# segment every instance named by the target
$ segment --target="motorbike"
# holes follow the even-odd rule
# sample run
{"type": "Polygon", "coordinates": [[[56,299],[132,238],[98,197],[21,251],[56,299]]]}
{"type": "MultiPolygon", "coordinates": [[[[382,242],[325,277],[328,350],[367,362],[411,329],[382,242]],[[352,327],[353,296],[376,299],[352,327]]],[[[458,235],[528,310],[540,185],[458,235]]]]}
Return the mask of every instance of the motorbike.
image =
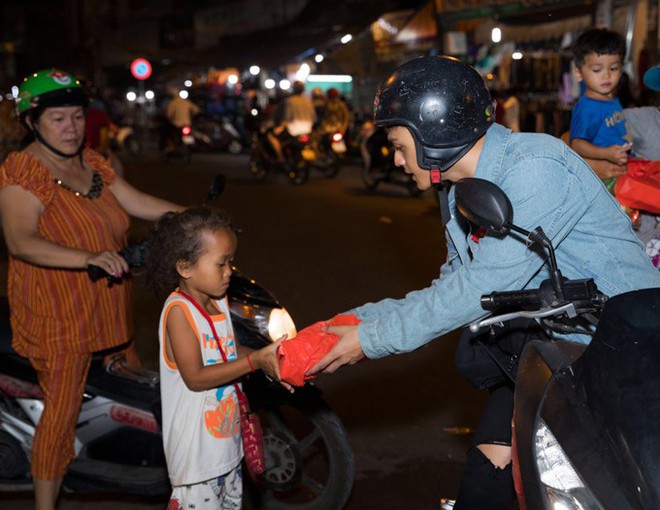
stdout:
{"type": "Polygon", "coordinates": [[[310,147],[310,135],[304,135],[292,136],[282,142],[282,151],[284,158],[284,162],[278,161],[275,152],[268,139],[267,130],[261,129],[252,133],[252,139],[250,155],[249,170],[253,178],[259,181],[265,180],[271,172],[284,172],[292,184],[301,185],[308,181],[310,170],[309,161],[315,158],[315,153],[310,147]]]}
{"type": "Polygon", "coordinates": [[[472,223],[506,236],[512,229],[526,237],[528,248],[547,250],[551,277],[537,289],[491,293],[481,297],[482,308],[494,314],[469,325],[472,332],[521,317],[535,320],[549,330],[584,334],[593,337],[588,345],[559,340],[528,342],[520,357],[516,378],[513,429],[513,473],[520,509],[660,509],[660,473],[656,454],[660,445],[660,345],[660,288],[638,290],[608,298],[599,292],[593,280],[568,280],[563,277],[556,263],[553,246],[539,227],[530,233],[512,224],[513,211],[506,195],[492,183],[478,179],[465,179],[456,183],[456,202],[460,212],[472,223]]]}
{"type": "MultiPolygon", "coordinates": [[[[245,507],[282,510],[342,508],[350,495],[354,478],[354,459],[343,424],[324,401],[320,390],[310,382],[290,393],[259,371],[243,377],[242,384],[252,409],[260,415],[263,430],[266,470],[257,482],[245,477],[245,507]]],[[[166,495],[170,489],[162,444],[159,378],[158,372],[130,366],[118,355],[104,365],[102,356],[94,355],[76,428],[75,445],[76,457],[63,481],[64,490],[91,492],[114,492],[150,496],[166,495]]],[[[12,350],[7,299],[0,297],[0,491],[30,490],[29,459],[36,425],[43,410],[43,396],[37,382],[36,374],[29,363],[12,350]]],[[[295,323],[273,294],[235,269],[227,292],[236,340],[256,350],[284,334],[295,335],[295,323]]],[[[132,268],[138,267],[147,255],[145,243],[139,243],[126,248],[121,253],[132,268]]],[[[108,284],[115,282],[98,268],[90,268],[90,278],[108,278],[108,284]]]]}
{"type": "Polygon", "coordinates": [[[341,163],[340,159],[346,151],[343,133],[336,131],[329,132],[321,129],[315,129],[310,136],[305,147],[302,152],[303,156],[312,168],[320,170],[325,178],[335,178],[339,171],[341,163]]]}
{"type": "Polygon", "coordinates": [[[113,124],[109,131],[110,148],[114,151],[118,152],[123,151],[131,156],[135,156],[141,153],[143,148],[141,141],[133,126],[129,125],[115,125],[113,124]]]}
{"type": "Polygon", "coordinates": [[[375,127],[373,122],[369,121],[363,126],[364,134],[361,138],[361,150],[363,161],[361,176],[366,188],[370,190],[375,190],[379,184],[384,182],[405,187],[411,196],[419,196],[422,192],[418,187],[412,176],[407,174],[394,164],[394,152],[387,138],[387,134],[384,129],[375,127]]]}
{"type": "Polygon", "coordinates": [[[193,147],[195,151],[204,151],[209,152],[224,151],[234,155],[242,153],[244,145],[241,140],[241,136],[236,128],[231,122],[229,118],[225,116],[218,118],[199,115],[193,121],[190,134],[194,139],[193,147]]]}
{"type": "Polygon", "coordinates": [[[196,140],[193,134],[192,126],[186,125],[179,127],[168,125],[165,128],[167,134],[164,146],[164,153],[167,160],[180,159],[185,165],[189,165],[191,161],[193,148],[196,144],[196,140]]]}

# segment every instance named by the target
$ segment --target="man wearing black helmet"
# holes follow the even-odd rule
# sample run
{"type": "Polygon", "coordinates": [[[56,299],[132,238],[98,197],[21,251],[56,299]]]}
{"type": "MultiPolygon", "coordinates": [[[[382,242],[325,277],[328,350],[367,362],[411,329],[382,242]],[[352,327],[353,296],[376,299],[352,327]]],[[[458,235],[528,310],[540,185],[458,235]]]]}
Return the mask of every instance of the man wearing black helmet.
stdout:
{"type": "MultiPolygon", "coordinates": [[[[413,176],[422,191],[434,185],[439,189],[442,217],[446,232],[448,255],[439,276],[428,288],[409,293],[402,299],[387,299],[351,310],[362,322],[357,326],[331,327],[329,331],[340,336],[337,345],[308,372],[333,372],[341,366],[413,350],[482,316],[480,296],[496,290],[535,288],[549,276],[543,255],[529,250],[524,242],[511,236],[503,237],[476,231],[458,214],[450,184],[466,177],[478,177],[496,183],[511,198],[516,224],[531,231],[540,224],[556,248],[557,262],[566,278],[593,278],[601,291],[610,296],[641,288],[660,286],[660,274],[652,268],[624,213],[593,172],[579,156],[558,139],[545,134],[515,133],[494,122],[494,105],[482,78],[469,66],[453,58],[432,56],[415,59],[400,66],[381,86],[375,98],[375,123],[386,128],[395,152],[395,163],[413,176]]],[[[491,395],[467,458],[467,464],[455,510],[508,509],[514,497],[511,469],[511,423],[514,389],[505,377],[487,382],[468,363],[460,367],[473,383],[489,389],[491,395]]],[[[514,357],[528,339],[545,334],[528,323],[498,333],[498,340],[514,357]]],[[[464,334],[460,345],[467,348],[470,335],[464,334]]],[[[572,337],[575,341],[588,342],[584,337],[572,337]]]]}

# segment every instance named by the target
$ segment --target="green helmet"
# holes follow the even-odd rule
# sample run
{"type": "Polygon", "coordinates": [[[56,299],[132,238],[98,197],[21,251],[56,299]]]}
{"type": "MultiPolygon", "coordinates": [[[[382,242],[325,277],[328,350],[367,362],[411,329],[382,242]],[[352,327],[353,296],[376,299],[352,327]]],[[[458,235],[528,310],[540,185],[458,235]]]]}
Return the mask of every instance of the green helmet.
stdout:
{"type": "Polygon", "coordinates": [[[55,68],[45,69],[25,78],[19,89],[17,101],[17,113],[22,120],[29,111],[38,107],[71,106],[87,106],[88,98],[84,92],[78,80],[71,74],[55,68]]]}

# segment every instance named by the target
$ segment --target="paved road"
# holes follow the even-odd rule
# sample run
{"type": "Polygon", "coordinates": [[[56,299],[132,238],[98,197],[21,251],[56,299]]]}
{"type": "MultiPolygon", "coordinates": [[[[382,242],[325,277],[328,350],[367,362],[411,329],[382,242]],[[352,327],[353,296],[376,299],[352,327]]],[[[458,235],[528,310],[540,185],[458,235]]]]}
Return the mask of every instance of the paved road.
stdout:
{"type": "MultiPolygon", "coordinates": [[[[425,286],[435,277],[444,255],[442,234],[435,200],[430,194],[411,199],[403,188],[384,186],[373,194],[362,187],[357,166],[346,166],[336,180],[326,180],[314,175],[305,186],[292,186],[280,175],[261,183],[252,182],[247,175],[245,156],[195,155],[191,166],[148,159],[127,163],[126,178],[140,188],[186,204],[199,203],[212,177],[220,170],[228,176],[227,187],[219,203],[242,229],[236,260],[241,270],[274,292],[295,319],[299,328],[365,302],[388,297],[400,297],[411,290],[425,286]]],[[[333,410],[340,416],[348,432],[356,459],[356,482],[347,510],[436,509],[442,496],[454,496],[470,435],[456,435],[456,429],[475,427],[484,396],[462,381],[452,366],[456,335],[449,335],[413,353],[360,364],[316,380],[333,410]]],[[[160,307],[143,288],[140,279],[136,279],[136,338],[141,356],[147,365],[156,366],[156,322],[160,307]]],[[[60,510],[103,509],[150,510],[164,507],[163,501],[111,496],[65,495],[60,510]]],[[[1,495],[0,508],[11,510],[31,507],[33,501],[28,494],[1,495]]],[[[150,225],[137,221],[131,229],[134,237],[146,237],[150,225]]]]}

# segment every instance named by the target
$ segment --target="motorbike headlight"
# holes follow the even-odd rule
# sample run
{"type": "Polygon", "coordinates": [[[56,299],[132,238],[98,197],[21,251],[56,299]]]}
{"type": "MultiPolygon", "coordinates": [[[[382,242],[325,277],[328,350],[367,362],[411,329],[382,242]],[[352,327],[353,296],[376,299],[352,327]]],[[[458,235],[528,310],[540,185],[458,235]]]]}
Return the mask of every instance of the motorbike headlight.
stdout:
{"type": "Polygon", "coordinates": [[[547,501],[550,509],[555,510],[582,510],[587,509],[602,510],[602,506],[597,501],[574,468],[558,441],[544,421],[539,419],[535,432],[534,456],[541,481],[545,489],[547,501]]]}
{"type": "Polygon", "coordinates": [[[262,307],[234,302],[230,304],[231,313],[246,327],[273,341],[279,340],[285,333],[288,339],[295,337],[297,332],[294,322],[287,310],[283,308],[278,308],[262,307]]]}

